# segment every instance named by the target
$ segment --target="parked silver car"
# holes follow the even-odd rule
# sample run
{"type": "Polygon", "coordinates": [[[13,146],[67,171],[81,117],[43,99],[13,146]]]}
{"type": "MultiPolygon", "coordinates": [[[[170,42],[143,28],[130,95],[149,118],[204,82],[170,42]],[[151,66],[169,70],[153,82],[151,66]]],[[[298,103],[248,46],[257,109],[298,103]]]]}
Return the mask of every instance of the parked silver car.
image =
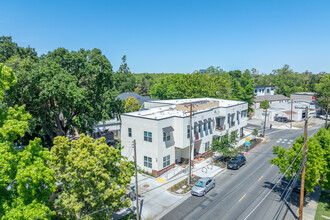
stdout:
{"type": "Polygon", "coordinates": [[[198,180],[192,188],[191,193],[192,195],[199,196],[203,196],[210,190],[215,187],[215,179],[210,177],[206,177],[198,180]]]}

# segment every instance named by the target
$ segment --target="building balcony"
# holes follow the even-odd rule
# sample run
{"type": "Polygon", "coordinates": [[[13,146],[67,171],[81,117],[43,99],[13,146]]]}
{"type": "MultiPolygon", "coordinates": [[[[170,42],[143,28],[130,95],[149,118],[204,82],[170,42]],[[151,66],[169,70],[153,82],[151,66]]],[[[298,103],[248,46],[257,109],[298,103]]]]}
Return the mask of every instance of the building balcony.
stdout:
{"type": "Polygon", "coordinates": [[[217,131],[221,131],[225,130],[225,125],[220,126],[218,125],[217,124],[216,129],[217,131]]]}

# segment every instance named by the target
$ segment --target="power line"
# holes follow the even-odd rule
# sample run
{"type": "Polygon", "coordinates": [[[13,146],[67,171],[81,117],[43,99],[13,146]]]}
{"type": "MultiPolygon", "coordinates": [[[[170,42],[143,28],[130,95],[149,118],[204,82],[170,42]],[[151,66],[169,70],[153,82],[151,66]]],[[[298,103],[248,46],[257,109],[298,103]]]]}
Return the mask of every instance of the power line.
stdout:
{"type": "Polygon", "coordinates": [[[297,168],[295,173],[293,177],[288,183],[282,195],[285,193],[285,195],[284,196],[280,196],[282,197],[282,201],[280,206],[276,213],[275,217],[272,219],[277,219],[281,212],[284,205],[284,204],[291,193],[293,189],[292,185],[293,186],[295,185],[303,166],[303,162],[301,162],[300,166],[297,168]],[[298,170],[299,168],[299,172],[298,170]]]}
{"type": "MultiPolygon", "coordinates": [[[[301,148],[297,155],[293,161],[282,176],[275,184],[272,188],[264,197],[255,207],[244,219],[245,220],[255,211],[266,198],[273,190],[277,185],[280,181],[286,174],[292,166],[293,164],[296,160],[300,154],[302,150],[307,143],[307,140],[301,148]]],[[[309,140],[314,134],[319,130],[317,130],[309,137],[308,138],[309,140]]]]}

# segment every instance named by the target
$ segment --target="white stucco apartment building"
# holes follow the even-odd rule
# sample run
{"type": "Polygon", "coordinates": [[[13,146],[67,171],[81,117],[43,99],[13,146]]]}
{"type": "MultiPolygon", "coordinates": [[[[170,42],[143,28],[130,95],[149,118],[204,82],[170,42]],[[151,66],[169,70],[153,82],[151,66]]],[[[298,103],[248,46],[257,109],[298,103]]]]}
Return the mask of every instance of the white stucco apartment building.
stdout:
{"type": "Polygon", "coordinates": [[[195,156],[204,156],[211,153],[211,145],[213,139],[223,136],[227,133],[236,132],[239,137],[243,137],[243,127],[247,125],[247,113],[248,105],[246,102],[227,100],[208,98],[198,98],[194,99],[164,100],[144,102],[144,110],[135,112],[122,114],[121,117],[122,126],[121,131],[121,139],[123,148],[122,154],[133,161],[132,141],[136,140],[137,163],[140,168],[156,175],[159,175],[174,167],[176,163],[178,163],[189,158],[190,135],[192,135],[193,145],[192,143],[191,159],[195,156]],[[190,107],[191,103],[193,112],[192,123],[192,132],[190,129],[190,107]]]}

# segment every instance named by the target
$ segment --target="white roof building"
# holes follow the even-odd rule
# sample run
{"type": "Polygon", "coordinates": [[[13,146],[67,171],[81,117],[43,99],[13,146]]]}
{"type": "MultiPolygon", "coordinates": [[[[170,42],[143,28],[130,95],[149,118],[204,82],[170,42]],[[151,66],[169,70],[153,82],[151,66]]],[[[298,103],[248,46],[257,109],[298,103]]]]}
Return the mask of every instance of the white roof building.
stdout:
{"type": "Polygon", "coordinates": [[[205,156],[211,153],[211,146],[213,138],[221,137],[227,133],[236,132],[239,137],[243,135],[243,128],[247,123],[247,113],[248,105],[246,102],[227,100],[208,98],[197,98],[193,99],[167,100],[148,101],[144,103],[144,110],[130,113],[125,113],[121,115],[122,128],[121,129],[121,139],[123,147],[122,154],[133,161],[132,141],[136,139],[137,157],[137,163],[140,168],[156,175],[159,175],[174,167],[176,163],[180,163],[184,160],[188,160],[189,156],[190,134],[193,139],[192,156],[205,156]],[[192,126],[193,130],[190,129],[190,105],[192,105],[193,114],[192,119],[192,126]]]}

